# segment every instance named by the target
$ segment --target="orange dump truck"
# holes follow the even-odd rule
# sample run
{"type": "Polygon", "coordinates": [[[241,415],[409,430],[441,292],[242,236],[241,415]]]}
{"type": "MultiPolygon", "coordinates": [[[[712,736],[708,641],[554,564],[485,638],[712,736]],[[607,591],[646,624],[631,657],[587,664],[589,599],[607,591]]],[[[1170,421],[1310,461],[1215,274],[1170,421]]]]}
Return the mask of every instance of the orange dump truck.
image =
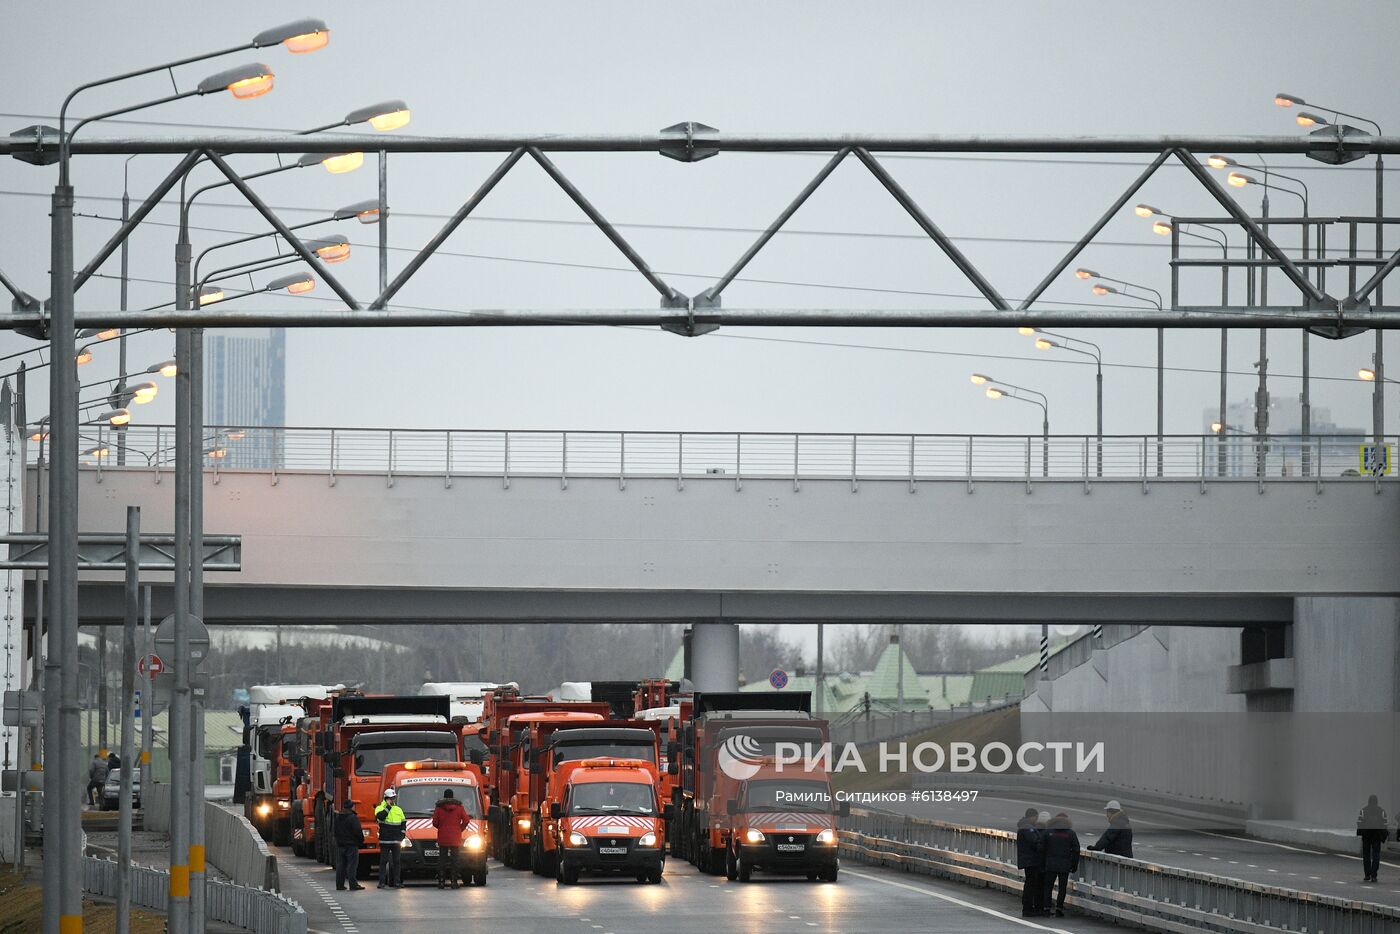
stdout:
{"type": "Polygon", "coordinates": [[[489,752],[487,777],[489,798],[488,816],[492,854],[508,867],[529,868],[530,840],[533,825],[529,797],[529,764],[523,739],[531,724],[544,722],[557,723],[584,723],[602,721],[609,711],[607,704],[523,698],[504,699],[495,692],[486,701],[486,742],[489,752]]]}
{"type": "Polygon", "coordinates": [[[576,884],[581,873],[634,875],[638,882],[660,883],[664,869],[666,810],[660,802],[656,766],[644,760],[595,758],[567,762],[560,766],[563,792],[562,799],[550,805],[555,847],[559,855],[556,864],[556,880],[562,884],[576,884]]]}
{"type": "Polygon", "coordinates": [[[772,873],[805,874],[808,879],[836,882],[838,874],[836,816],[848,814],[849,805],[836,802],[826,768],[808,769],[786,764],[779,770],[771,758],[755,761],[756,773],[736,783],[726,804],[728,846],[725,853],[725,873],[728,879],[749,882],[754,869],[772,873]]]}
{"type": "Polygon", "coordinates": [[[385,767],[380,794],[392,787],[397,793],[396,803],[404,812],[406,820],[405,838],[401,845],[400,858],[403,875],[436,875],[441,854],[432,818],[436,804],[449,789],[465,810],[469,820],[458,855],[459,864],[468,885],[486,885],[489,831],[486,824],[481,772],[478,766],[464,761],[440,761],[426,760],[390,764],[385,767]]]}
{"type": "MultiPolygon", "coordinates": [[[[529,795],[531,830],[529,867],[538,874],[552,876],[556,874],[557,852],[551,806],[562,801],[568,774],[566,765],[586,759],[612,759],[643,760],[657,770],[660,748],[658,723],[631,720],[575,721],[545,721],[533,723],[522,740],[529,769],[528,782],[523,784],[529,795]]],[[[667,800],[663,791],[661,800],[664,806],[667,800]]]]}

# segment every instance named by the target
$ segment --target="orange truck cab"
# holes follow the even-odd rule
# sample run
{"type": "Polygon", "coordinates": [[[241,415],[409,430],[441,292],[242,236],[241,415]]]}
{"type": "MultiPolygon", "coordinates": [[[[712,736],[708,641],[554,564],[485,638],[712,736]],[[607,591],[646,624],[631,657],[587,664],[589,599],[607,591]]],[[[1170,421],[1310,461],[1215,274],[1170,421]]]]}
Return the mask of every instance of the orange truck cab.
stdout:
{"type": "Polygon", "coordinates": [[[770,758],[758,761],[756,774],[739,781],[726,805],[728,845],[725,858],[725,873],[728,879],[749,882],[754,869],[775,873],[805,874],[809,880],[836,881],[838,873],[836,817],[849,814],[849,804],[837,802],[826,770],[807,770],[787,766],[779,771],[770,758]]]}
{"type": "Polygon", "coordinates": [[[556,879],[561,884],[576,884],[582,872],[597,874],[614,873],[634,875],[638,882],[659,883],[664,870],[665,820],[669,806],[662,806],[659,795],[659,777],[654,763],[639,759],[594,758],[567,762],[559,767],[563,790],[562,800],[550,804],[557,852],[556,879]]]}
{"type": "Polygon", "coordinates": [[[436,875],[441,854],[432,817],[437,803],[449,788],[465,810],[470,821],[458,853],[458,862],[469,885],[485,885],[487,874],[488,835],[481,776],[478,766],[468,762],[425,760],[390,764],[385,767],[380,794],[392,787],[396,792],[396,803],[404,812],[406,820],[405,835],[400,854],[403,875],[436,875]]]}
{"type": "Polygon", "coordinates": [[[498,777],[497,793],[500,799],[492,801],[493,833],[497,856],[509,867],[522,869],[530,867],[531,838],[534,822],[530,800],[530,761],[528,755],[528,743],[524,741],[531,727],[538,724],[588,724],[603,721],[607,712],[607,705],[572,702],[559,702],[559,707],[512,714],[507,718],[504,732],[509,743],[495,756],[493,767],[505,775],[498,777]]]}
{"type": "MultiPolygon", "coordinates": [[[[526,735],[531,815],[533,823],[529,867],[539,875],[556,876],[557,852],[551,805],[562,802],[569,772],[563,767],[571,763],[591,759],[641,760],[657,768],[660,747],[658,723],[633,720],[608,720],[588,722],[535,723],[526,735]]],[[[659,773],[658,790],[662,789],[665,776],[659,773]]],[[[661,796],[663,806],[669,801],[663,789],[661,796]]]]}

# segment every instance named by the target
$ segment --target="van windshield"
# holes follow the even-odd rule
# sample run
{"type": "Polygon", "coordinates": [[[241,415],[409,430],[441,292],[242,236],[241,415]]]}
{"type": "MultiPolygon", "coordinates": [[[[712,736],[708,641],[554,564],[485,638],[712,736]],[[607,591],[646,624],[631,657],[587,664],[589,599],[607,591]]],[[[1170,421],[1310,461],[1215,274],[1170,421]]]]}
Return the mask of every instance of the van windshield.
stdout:
{"type": "Polygon", "coordinates": [[[438,801],[445,797],[444,792],[451,789],[454,797],[463,807],[470,818],[478,818],[482,816],[478,791],[476,787],[458,783],[425,784],[408,785],[399,787],[396,802],[408,817],[431,817],[438,801]]]}
{"type": "Polygon", "coordinates": [[[654,816],[656,812],[653,785],[634,782],[591,782],[584,784],[577,784],[572,787],[568,815],[610,814],[644,816],[654,816]]]}

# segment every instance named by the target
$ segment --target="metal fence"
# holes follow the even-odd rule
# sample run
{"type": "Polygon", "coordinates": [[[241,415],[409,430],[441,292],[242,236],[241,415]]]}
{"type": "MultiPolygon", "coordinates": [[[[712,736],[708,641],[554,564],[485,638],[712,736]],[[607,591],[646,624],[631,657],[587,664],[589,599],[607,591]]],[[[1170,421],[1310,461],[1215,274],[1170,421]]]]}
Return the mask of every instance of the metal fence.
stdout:
{"type": "MultiPolygon", "coordinates": [[[[675,477],[678,481],[723,478],[739,487],[746,478],[812,479],[901,480],[913,485],[922,480],[990,480],[1059,481],[1138,480],[1218,481],[1386,479],[1394,475],[1367,460],[1368,439],[1350,436],[1270,437],[1261,441],[1251,436],[1049,436],[569,431],[481,431],[223,426],[207,428],[205,469],[213,473],[233,469],[324,472],[332,481],[338,472],[441,476],[448,485],[455,476],[526,477],[614,477],[624,486],[628,477],[675,477]]],[[[86,429],[81,440],[84,465],[102,470],[119,464],[166,473],[174,467],[174,430],[171,426],[141,425],[118,431],[102,426],[86,429]]],[[[39,445],[31,444],[28,456],[37,458],[39,445]]],[[[1385,438],[1392,451],[1396,438],[1385,438]]]]}
{"type": "MultiPolygon", "coordinates": [[[[206,885],[206,917],[260,934],[307,934],[307,916],[303,908],[279,894],[252,887],[210,880],[206,885]]],[[[167,872],[150,867],[132,866],[129,874],[133,905],[164,913],[168,907],[169,876],[167,872]]],[[[118,864],[111,860],[92,857],[83,857],[84,891],[106,897],[115,897],[118,864]]]]}
{"type": "MultiPolygon", "coordinates": [[[[1256,934],[1283,930],[1319,934],[1393,934],[1400,929],[1400,909],[1380,905],[1269,886],[1099,853],[1083,853],[1067,903],[1085,913],[1160,930],[1196,930],[1256,934]]],[[[1019,894],[1023,878],[1015,866],[1015,835],[1007,831],[974,828],[862,808],[854,809],[841,830],[841,855],[860,861],[983,884],[1019,894]]]]}

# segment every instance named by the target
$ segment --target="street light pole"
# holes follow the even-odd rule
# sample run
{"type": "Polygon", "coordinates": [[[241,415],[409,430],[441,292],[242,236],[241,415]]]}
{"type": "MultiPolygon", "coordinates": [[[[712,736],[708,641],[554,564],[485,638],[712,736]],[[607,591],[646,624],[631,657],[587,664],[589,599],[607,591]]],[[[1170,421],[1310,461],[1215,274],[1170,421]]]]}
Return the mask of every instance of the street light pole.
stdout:
{"type": "MultiPolygon", "coordinates": [[[[1096,366],[1096,408],[1097,476],[1102,476],[1103,460],[1103,390],[1102,355],[1101,348],[1093,342],[1033,327],[1022,327],[1022,333],[1044,335],[1036,340],[1036,349],[1060,349],[1092,357],[1096,366]],[[1072,345],[1078,343],[1092,349],[1086,350],[1072,345]]],[[[1080,269],[1075,271],[1078,278],[1105,278],[1090,270],[1080,269]]],[[[1131,283],[1120,283],[1126,286],[1131,283]]],[[[1121,280],[1108,280],[1117,282],[1121,280]]]]}
{"type": "MultiPolygon", "coordinates": [[[[134,761],[134,705],[136,654],[136,628],[139,609],[139,585],[140,506],[128,506],[126,527],[125,608],[122,657],[122,716],[121,725],[117,892],[116,897],[116,934],[128,934],[130,927],[131,884],[132,780],[134,761]]],[[[149,793],[149,788],[143,785],[143,793],[149,793]]]]}

